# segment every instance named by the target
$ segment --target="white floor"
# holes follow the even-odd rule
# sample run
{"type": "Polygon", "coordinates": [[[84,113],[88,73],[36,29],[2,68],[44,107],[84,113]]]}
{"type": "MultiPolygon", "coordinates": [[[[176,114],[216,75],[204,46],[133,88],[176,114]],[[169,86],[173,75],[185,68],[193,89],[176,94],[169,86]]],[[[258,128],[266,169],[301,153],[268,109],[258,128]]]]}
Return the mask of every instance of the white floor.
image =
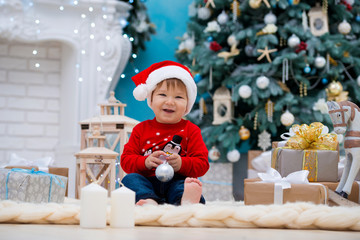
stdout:
{"type": "Polygon", "coordinates": [[[323,230],[300,230],[278,229],[237,229],[215,228],[181,228],[159,227],[137,227],[129,229],[116,229],[109,227],[102,229],[84,229],[77,225],[60,225],[4,224],[0,224],[0,240],[79,240],[83,239],[90,240],[138,240],[142,239],[147,240],[233,240],[256,240],[260,239],[273,240],[308,240],[312,239],[321,240],[360,240],[360,232],[325,231],[323,230]]]}

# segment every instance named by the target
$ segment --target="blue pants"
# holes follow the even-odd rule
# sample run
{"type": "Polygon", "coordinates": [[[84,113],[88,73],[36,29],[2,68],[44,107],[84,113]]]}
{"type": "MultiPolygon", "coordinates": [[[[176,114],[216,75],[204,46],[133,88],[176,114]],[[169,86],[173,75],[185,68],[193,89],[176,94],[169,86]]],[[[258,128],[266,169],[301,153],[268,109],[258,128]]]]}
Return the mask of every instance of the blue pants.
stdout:
{"type": "MultiPolygon", "coordinates": [[[[168,182],[162,182],[158,180],[155,176],[151,177],[145,177],[136,173],[132,173],[127,175],[123,178],[122,183],[128,188],[136,192],[136,202],[142,199],[151,199],[155,200],[158,204],[167,203],[177,205],[181,205],[181,200],[184,190],[184,181],[186,177],[176,174],[175,174],[173,179],[168,182]]],[[[203,196],[201,196],[200,203],[205,204],[205,200],[203,196]]]]}

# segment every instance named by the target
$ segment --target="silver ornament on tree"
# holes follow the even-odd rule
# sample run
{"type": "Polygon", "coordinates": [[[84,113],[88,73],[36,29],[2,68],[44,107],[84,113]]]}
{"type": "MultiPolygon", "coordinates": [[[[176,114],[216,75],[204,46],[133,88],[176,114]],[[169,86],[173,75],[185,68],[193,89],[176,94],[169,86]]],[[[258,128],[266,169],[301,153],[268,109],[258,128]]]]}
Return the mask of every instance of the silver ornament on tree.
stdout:
{"type": "Polygon", "coordinates": [[[253,57],[254,55],[254,49],[255,49],[253,45],[249,44],[245,46],[245,54],[250,57],[253,57]]]}
{"type": "Polygon", "coordinates": [[[357,79],[357,83],[360,88],[360,76],[358,76],[357,79]]]}
{"type": "Polygon", "coordinates": [[[258,88],[262,89],[266,89],[269,85],[269,78],[268,78],[265,76],[261,76],[256,79],[256,84],[258,88]]]}
{"type": "Polygon", "coordinates": [[[227,39],[227,42],[229,46],[237,45],[238,44],[238,40],[236,39],[235,35],[231,34],[227,39]]]}
{"type": "Polygon", "coordinates": [[[326,59],[322,56],[317,56],[315,59],[315,67],[319,69],[323,68],[326,64],[326,59]]]}
{"type": "Polygon", "coordinates": [[[210,160],[215,161],[217,161],[220,157],[220,151],[215,147],[217,146],[212,146],[212,147],[209,152],[208,156],[210,160]]]}
{"type": "Polygon", "coordinates": [[[173,178],[174,174],[174,170],[172,166],[168,164],[166,160],[165,161],[165,156],[161,155],[163,156],[160,156],[160,159],[164,161],[163,163],[159,165],[156,169],[155,174],[158,180],[162,182],[167,182],[171,180],[173,178]]]}
{"type": "Polygon", "coordinates": [[[271,146],[271,135],[265,130],[260,134],[258,136],[258,147],[259,147],[264,151],[271,146]]]}
{"type": "Polygon", "coordinates": [[[299,37],[294,34],[292,34],[288,40],[287,43],[289,47],[293,48],[297,47],[300,43],[300,41],[299,37]]]}
{"type": "Polygon", "coordinates": [[[269,13],[265,15],[264,20],[265,24],[275,24],[277,20],[276,16],[270,11],[269,13]]]}
{"type": "Polygon", "coordinates": [[[239,89],[238,92],[240,97],[244,99],[246,99],[250,97],[252,93],[252,90],[250,86],[246,85],[242,85],[239,89]]]}
{"type": "Polygon", "coordinates": [[[202,7],[200,8],[199,8],[197,12],[198,18],[202,20],[206,20],[210,18],[211,14],[210,10],[208,9],[210,8],[202,7]]]}
{"type": "Polygon", "coordinates": [[[233,163],[239,161],[240,157],[241,156],[239,151],[235,149],[233,150],[232,150],[227,153],[227,157],[228,161],[232,162],[233,163]]]}
{"type": "Polygon", "coordinates": [[[217,19],[218,23],[222,25],[226,24],[228,22],[229,18],[228,14],[223,10],[218,16],[217,19]]]}
{"type": "Polygon", "coordinates": [[[345,20],[343,20],[338,26],[338,30],[341,34],[346,35],[350,33],[351,29],[351,25],[345,20]]]}
{"type": "Polygon", "coordinates": [[[295,119],[293,114],[287,110],[286,109],[285,113],[282,114],[280,119],[281,123],[285,126],[289,126],[293,124],[295,119]]]}

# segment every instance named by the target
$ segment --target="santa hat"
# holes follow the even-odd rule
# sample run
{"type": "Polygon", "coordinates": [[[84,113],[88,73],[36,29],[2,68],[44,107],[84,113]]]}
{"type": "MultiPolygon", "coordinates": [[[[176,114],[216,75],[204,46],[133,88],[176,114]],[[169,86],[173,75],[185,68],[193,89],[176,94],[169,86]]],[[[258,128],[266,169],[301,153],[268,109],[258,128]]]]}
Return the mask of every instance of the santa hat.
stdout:
{"type": "Polygon", "coordinates": [[[170,61],[163,61],[154,64],[132,77],[132,79],[137,87],[133,90],[133,94],[136,100],[143,101],[146,99],[149,106],[151,109],[151,96],[153,91],[156,87],[156,85],[166,79],[175,78],[181,80],[185,84],[187,91],[188,102],[186,111],[185,115],[189,113],[195,101],[197,93],[197,88],[190,71],[187,67],[183,65],[176,62],[170,61]]]}

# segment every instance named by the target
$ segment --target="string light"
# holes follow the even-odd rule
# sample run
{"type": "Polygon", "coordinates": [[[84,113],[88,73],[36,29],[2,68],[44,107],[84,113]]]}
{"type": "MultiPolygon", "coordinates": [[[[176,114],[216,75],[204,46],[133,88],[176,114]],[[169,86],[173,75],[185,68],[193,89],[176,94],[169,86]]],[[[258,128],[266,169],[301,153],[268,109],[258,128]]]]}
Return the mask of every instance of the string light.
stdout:
{"type": "Polygon", "coordinates": [[[134,59],[138,57],[137,56],[134,52],[134,54],[132,54],[132,56],[134,59]]]}
{"type": "Polygon", "coordinates": [[[79,33],[79,30],[78,29],[74,29],[74,33],[77,34],[79,33]]]}
{"type": "Polygon", "coordinates": [[[139,73],[139,69],[136,68],[134,71],[135,73],[139,73]]]}
{"type": "Polygon", "coordinates": [[[35,67],[38,68],[40,67],[40,64],[39,63],[35,63],[35,67]]]}
{"type": "Polygon", "coordinates": [[[107,19],[107,15],[104,14],[103,17],[104,21],[105,20],[107,19]]]}
{"type": "Polygon", "coordinates": [[[97,68],[98,73],[99,72],[103,69],[99,66],[97,68]]]}
{"type": "Polygon", "coordinates": [[[90,36],[90,39],[94,39],[95,37],[92,33],[90,36]]]}
{"type": "Polygon", "coordinates": [[[121,74],[120,78],[121,76],[121,78],[125,78],[125,74],[121,74]]]}
{"type": "Polygon", "coordinates": [[[79,82],[82,82],[83,80],[82,76],[81,78],[80,76],[78,79],[79,82]]]}
{"type": "Polygon", "coordinates": [[[111,39],[109,35],[108,34],[105,38],[107,39],[105,40],[110,40],[111,39]]]}
{"type": "Polygon", "coordinates": [[[92,29],[93,28],[95,28],[95,23],[93,21],[91,24],[92,29]]]}
{"type": "Polygon", "coordinates": [[[108,77],[107,79],[110,83],[112,81],[112,77],[108,77]]]}
{"type": "Polygon", "coordinates": [[[61,11],[65,10],[64,9],[64,6],[60,6],[59,9],[61,11]]]}
{"type": "Polygon", "coordinates": [[[128,39],[132,42],[135,40],[133,39],[135,38],[131,37],[128,39]]]}
{"type": "Polygon", "coordinates": [[[78,5],[78,1],[76,0],[74,1],[73,2],[74,5],[78,5]]]}
{"type": "Polygon", "coordinates": [[[89,7],[89,12],[93,12],[94,8],[93,10],[93,7],[89,7]]]}
{"type": "Polygon", "coordinates": [[[37,55],[38,52],[35,48],[32,53],[33,55],[37,55]]]}
{"type": "Polygon", "coordinates": [[[86,17],[86,15],[85,14],[81,14],[81,18],[85,19],[86,17]]]}
{"type": "Polygon", "coordinates": [[[105,56],[105,52],[103,50],[101,53],[100,51],[100,56],[103,56],[101,57],[105,56]]]}
{"type": "Polygon", "coordinates": [[[36,24],[39,24],[40,22],[39,18],[38,20],[37,18],[35,21],[36,24]]]}
{"type": "Polygon", "coordinates": [[[85,50],[81,50],[81,54],[85,55],[86,53],[86,51],[85,50]]]}

